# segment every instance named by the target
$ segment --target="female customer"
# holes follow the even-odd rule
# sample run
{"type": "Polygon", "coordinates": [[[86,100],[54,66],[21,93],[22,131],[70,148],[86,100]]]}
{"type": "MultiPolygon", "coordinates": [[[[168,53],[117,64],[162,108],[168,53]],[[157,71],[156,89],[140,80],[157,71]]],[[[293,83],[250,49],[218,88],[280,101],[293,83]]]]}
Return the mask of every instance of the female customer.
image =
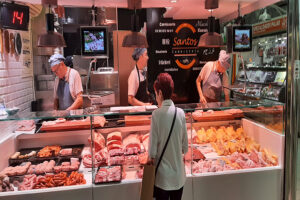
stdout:
{"type": "Polygon", "coordinates": [[[186,177],[185,174],[185,169],[183,159],[183,154],[186,154],[188,150],[188,142],[186,124],[185,114],[183,110],[175,107],[171,98],[174,88],[174,83],[171,76],[167,73],[161,73],[157,78],[154,84],[155,93],[159,108],[154,111],[152,116],[150,136],[149,163],[152,163],[156,165],[156,175],[154,193],[156,200],[180,200],[181,198],[186,177]]]}

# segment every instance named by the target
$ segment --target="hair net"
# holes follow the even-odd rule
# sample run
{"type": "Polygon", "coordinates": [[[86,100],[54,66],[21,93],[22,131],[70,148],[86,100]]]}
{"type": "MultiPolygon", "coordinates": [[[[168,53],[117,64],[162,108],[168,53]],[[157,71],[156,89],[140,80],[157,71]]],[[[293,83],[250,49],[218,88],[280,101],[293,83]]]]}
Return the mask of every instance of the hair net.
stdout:
{"type": "Polygon", "coordinates": [[[222,67],[226,70],[230,68],[231,66],[230,62],[230,58],[231,58],[229,54],[227,54],[225,50],[221,50],[219,54],[219,61],[222,67]]]}
{"type": "Polygon", "coordinates": [[[148,49],[145,48],[135,48],[133,54],[132,53],[132,57],[136,62],[142,54],[148,49]]]}
{"type": "Polygon", "coordinates": [[[63,55],[59,54],[55,54],[53,55],[52,55],[48,61],[49,62],[51,67],[52,67],[59,64],[66,59],[65,58],[63,55]]]}

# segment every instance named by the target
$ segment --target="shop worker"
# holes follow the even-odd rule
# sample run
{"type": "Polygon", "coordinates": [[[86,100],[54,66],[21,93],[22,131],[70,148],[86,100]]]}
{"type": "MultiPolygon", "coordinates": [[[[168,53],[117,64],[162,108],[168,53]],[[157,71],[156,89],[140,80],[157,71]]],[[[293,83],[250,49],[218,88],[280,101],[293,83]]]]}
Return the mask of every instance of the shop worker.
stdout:
{"type": "Polygon", "coordinates": [[[224,89],[224,87],[228,87],[228,76],[226,72],[226,70],[230,68],[231,64],[230,63],[230,55],[225,52],[227,51],[221,50],[219,54],[219,59],[216,61],[211,62],[207,62],[202,69],[197,79],[196,78],[196,83],[200,99],[200,103],[218,102],[222,101],[221,100],[222,91],[224,91],[225,97],[225,101],[229,101],[229,93],[228,89],[224,89]]]}
{"type": "Polygon", "coordinates": [[[149,102],[149,93],[147,89],[146,74],[147,62],[149,58],[147,54],[147,49],[145,48],[135,48],[134,53],[133,51],[132,57],[136,62],[136,64],[130,74],[128,80],[128,103],[133,106],[136,106],[151,105],[149,102]]]}
{"type": "Polygon", "coordinates": [[[63,110],[72,110],[81,108],[83,103],[82,93],[83,91],[81,79],[80,74],[74,69],[68,67],[64,64],[65,58],[59,54],[55,54],[50,57],[49,61],[51,68],[52,72],[57,76],[54,83],[54,109],[63,110]]]}

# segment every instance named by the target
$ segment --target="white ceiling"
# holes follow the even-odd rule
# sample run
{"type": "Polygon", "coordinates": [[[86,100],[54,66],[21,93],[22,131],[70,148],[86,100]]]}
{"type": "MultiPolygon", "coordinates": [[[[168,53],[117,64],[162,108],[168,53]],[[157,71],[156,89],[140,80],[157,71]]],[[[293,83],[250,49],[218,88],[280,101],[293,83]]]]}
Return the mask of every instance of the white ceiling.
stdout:
{"type": "MultiPolygon", "coordinates": [[[[142,8],[159,7],[167,7],[167,12],[165,13],[165,17],[172,17],[175,19],[197,19],[206,18],[211,14],[206,10],[204,8],[204,0],[179,0],[175,3],[172,3],[171,0],[142,0],[142,8]]],[[[281,0],[219,0],[219,8],[213,11],[213,16],[220,19],[221,21],[225,21],[230,20],[237,17],[238,2],[242,3],[241,4],[242,15],[246,14],[258,9],[262,8],[280,1],[281,0]]],[[[90,7],[94,4],[98,7],[112,7],[127,8],[127,0],[58,0],[59,5],[79,7],[90,7]]],[[[41,0],[18,0],[21,2],[25,2],[35,4],[41,4],[41,0]]]]}

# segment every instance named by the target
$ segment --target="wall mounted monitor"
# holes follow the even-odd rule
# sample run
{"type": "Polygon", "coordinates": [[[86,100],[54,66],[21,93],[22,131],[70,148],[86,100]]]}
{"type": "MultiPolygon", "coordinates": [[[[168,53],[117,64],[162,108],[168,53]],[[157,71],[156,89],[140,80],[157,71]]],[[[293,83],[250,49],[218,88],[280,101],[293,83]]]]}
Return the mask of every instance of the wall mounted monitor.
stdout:
{"type": "Polygon", "coordinates": [[[236,52],[242,52],[251,51],[252,49],[252,26],[234,26],[233,29],[232,33],[233,35],[233,51],[236,52]]]}
{"type": "Polygon", "coordinates": [[[107,27],[105,26],[98,26],[94,27],[90,26],[86,26],[84,27],[80,27],[81,41],[81,55],[84,56],[88,57],[107,58],[108,56],[108,34],[107,27]]]}

